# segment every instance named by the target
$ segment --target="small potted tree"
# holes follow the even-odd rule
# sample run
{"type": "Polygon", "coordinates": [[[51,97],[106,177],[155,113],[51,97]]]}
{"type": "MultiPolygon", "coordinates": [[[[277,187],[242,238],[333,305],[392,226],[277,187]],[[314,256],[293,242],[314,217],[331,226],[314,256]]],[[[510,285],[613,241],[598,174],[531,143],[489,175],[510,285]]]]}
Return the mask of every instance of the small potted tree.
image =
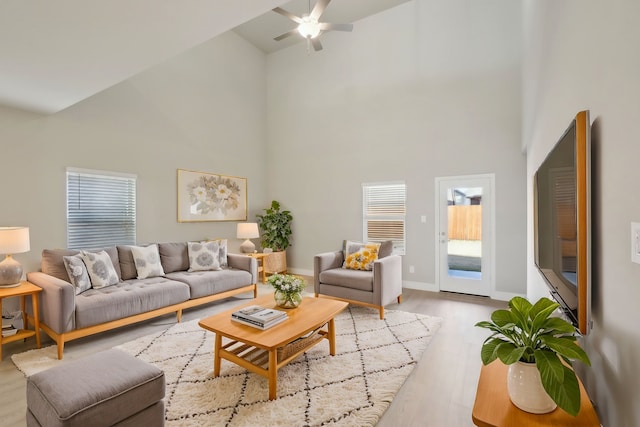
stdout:
{"type": "Polygon", "coordinates": [[[488,329],[493,332],[483,343],[481,351],[482,362],[486,365],[498,359],[510,367],[507,382],[510,399],[519,408],[531,413],[545,413],[555,409],[556,405],[571,415],[576,416],[581,406],[579,385],[575,372],[571,368],[573,360],[579,360],[589,366],[591,362],[583,349],[576,344],[576,330],[574,326],[562,319],[550,316],[560,305],[546,298],[542,298],[534,304],[521,297],[515,297],[509,301],[509,310],[496,310],[491,317],[491,322],[487,321],[478,322],[476,326],[488,329]],[[539,390],[538,397],[533,398],[534,390],[539,390]]]}
{"type": "Polygon", "coordinates": [[[257,221],[262,233],[262,239],[261,243],[265,253],[273,251],[273,253],[264,259],[263,264],[264,272],[269,274],[278,273],[286,273],[286,249],[290,246],[291,226],[292,216],[289,210],[281,210],[280,202],[273,200],[269,208],[264,209],[265,213],[257,215],[257,221]]]}

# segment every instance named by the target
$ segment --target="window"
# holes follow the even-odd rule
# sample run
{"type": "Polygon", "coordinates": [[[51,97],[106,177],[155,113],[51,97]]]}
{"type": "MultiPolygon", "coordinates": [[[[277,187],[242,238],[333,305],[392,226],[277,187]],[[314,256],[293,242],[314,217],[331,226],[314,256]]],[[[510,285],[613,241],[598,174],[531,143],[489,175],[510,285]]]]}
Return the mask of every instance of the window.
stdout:
{"type": "Polygon", "coordinates": [[[405,255],[405,227],[406,205],[406,186],[404,182],[389,182],[387,183],[366,183],[362,185],[363,193],[363,233],[365,242],[381,242],[393,239],[394,253],[405,255]]]}
{"type": "Polygon", "coordinates": [[[136,176],[116,173],[68,168],[66,173],[67,189],[67,247],[72,248],[95,248],[113,246],[119,244],[125,244],[134,245],[136,241],[136,176]]]}

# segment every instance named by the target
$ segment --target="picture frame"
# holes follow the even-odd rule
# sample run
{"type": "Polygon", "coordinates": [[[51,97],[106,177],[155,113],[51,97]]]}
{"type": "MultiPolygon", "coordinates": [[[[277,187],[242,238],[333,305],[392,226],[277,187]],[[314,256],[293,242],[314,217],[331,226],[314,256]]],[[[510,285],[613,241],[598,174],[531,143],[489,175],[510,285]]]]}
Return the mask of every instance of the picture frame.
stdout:
{"type": "Polygon", "coordinates": [[[177,222],[231,221],[247,221],[247,179],[245,178],[181,169],[177,169],[177,222]]]}

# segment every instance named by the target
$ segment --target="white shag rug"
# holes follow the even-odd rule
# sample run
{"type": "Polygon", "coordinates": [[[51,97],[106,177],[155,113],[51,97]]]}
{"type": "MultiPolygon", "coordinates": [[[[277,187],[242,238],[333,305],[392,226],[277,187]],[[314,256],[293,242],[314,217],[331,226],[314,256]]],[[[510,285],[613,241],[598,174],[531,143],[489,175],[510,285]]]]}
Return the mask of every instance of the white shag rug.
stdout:
{"type": "MultiPolygon", "coordinates": [[[[336,318],[336,356],[328,355],[328,341],[324,340],[278,371],[277,400],[268,401],[268,380],[223,359],[219,378],[213,378],[213,356],[214,334],[199,327],[196,321],[175,324],[165,331],[149,335],[116,347],[164,370],[167,385],[165,400],[167,426],[211,426],[215,425],[238,426],[374,426],[388,406],[412,370],[440,325],[440,318],[394,310],[385,310],[386,320],[379,320],[377,310],[351,305],[336,318]]],[[[58,361],[55,345],[46,348],[13,355],[13,363],[27,376],[64,362],[58,361]]]]}

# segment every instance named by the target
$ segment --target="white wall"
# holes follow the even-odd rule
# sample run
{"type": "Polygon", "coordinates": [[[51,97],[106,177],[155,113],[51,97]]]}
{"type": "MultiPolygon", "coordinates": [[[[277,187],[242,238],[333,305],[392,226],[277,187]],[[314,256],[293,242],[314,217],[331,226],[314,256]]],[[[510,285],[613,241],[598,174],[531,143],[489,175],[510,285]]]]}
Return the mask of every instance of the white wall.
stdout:
{"type": "MultiPolygon", "coordinates": [[[[524,142],[528,147],[527,172],[528,188],[532,188],[532,176],[548,152],[578,111],[588,108],[591,112],[592,128],[592,232],[593,264],[592,299],[593,329],[583,343],[591,359],[592,368],[579,369],[604,426],[631,427],[640,425],[640,378],[637,367],[640,363],[640,311],[637,307],[640,297],[640,265],[630,262],[630,223],[640,221],[640,205],[634,173],[639,170],[640,146],[637,140],[637,123],[640,116],[640,48],[640,29],[636,21],[640,14],[640,3],[634,0],[616,0],[605,2],[594,0],[566,0],[561,2],[528,0],[525,5],[524,108],[524,142]]],[[[532,300],[546,294],[546,288],[533,263],[531,200],[530,195],[528,225],[528,295],[532,300]]]]}
{"type": "Polygon", "coordinates": [[[435,177],[490,173],[496,175],[496,291],[525,294],[526,224],[526,161],[521,149],[521,5],[509,0],[471,1],[415,0],[355,23],[353,33],[327,33],[322,36],[324,51],[307,53],[302,43],[268,56],[268,193],[293,212],[293,244],[288,262],[298,269],[312,271],[313,256],[320,252],[340,249],[342,239],[362,240],[361,182],[404,180],[408,186],[407,253],[404,259],[404,280],[424,288],[435,282],[434,181],[435,177]],[[415,265],[415,274],[409,274],[409,265],[415,265]],[[427,224],[420,223],[421,214],[427,217],[427,224]]]}
{"type": "Polygon", "coordinates": [[[235,238],[235,222],[177,223],[176,169],[180,168],[248,178],[249,216],[253,217],[267,202],[265,181],[266,87],[264,54],[233,33],[226,33],[61,112],[50,116],[41,116],[8,109],[0,110],[0,141],[3,153],[0,157],[0,176],[4,185],[0,213],[0,225],[26,225],[30,227],[31,249],[29,253],[15,255],[28,272],[38,269],[42,248],[66,247],[65,170],[67,166],[132,173],[138,176],[137,196],[138,242],[179,241],[209,237],[227,237],[232,249],[239,247],[240,241],[235,238]]]}

